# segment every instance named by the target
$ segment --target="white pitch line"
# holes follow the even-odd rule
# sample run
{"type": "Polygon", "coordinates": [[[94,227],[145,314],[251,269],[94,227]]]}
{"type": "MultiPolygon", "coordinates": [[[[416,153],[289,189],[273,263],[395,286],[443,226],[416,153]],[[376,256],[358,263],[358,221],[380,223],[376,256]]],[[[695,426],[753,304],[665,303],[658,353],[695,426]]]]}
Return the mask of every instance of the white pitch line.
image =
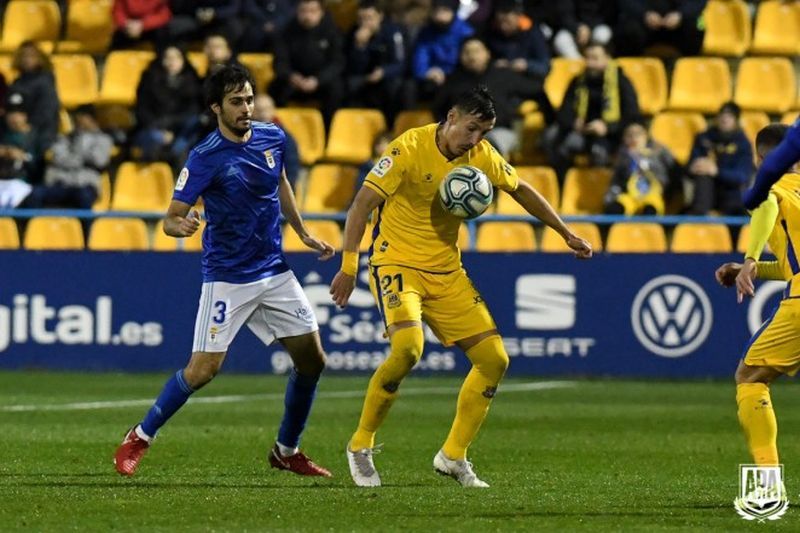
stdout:
{"type": "MultiPolygon", "coordinates": [[[[23,405],[0,406],[0,412],[70,411],[92,410],[136,407],[146,407],[152,405],[154,398],[146,399],[88,402],[79,402],[63,404],[23,405]]],[[[245,395],[226,395],[191,398],[188,403],[203,404],[235,403],[256,400],[281,400],[284,396],[283,392],[245,395]]],[[[564,381],[549,381],[546,382],[512,383],[500,386],[500,393],[533,391],[572,387],[576,386],[578,382],[564,381]]],[[[448,387],[406,388],[401,391],[403,396],[440,395],[453,394],[458,392],[458,388],[448,387]]],[[[366,390],[360,390],[320,392],[317,397],[324,398],[362,398],[366,390]]]]}

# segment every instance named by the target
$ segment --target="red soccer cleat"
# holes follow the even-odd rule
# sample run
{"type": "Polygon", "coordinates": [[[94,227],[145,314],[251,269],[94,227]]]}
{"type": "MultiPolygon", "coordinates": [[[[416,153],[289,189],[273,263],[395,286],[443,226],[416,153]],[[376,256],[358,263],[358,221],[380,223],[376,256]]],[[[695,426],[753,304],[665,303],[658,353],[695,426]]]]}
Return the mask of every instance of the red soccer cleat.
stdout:
{"type": "Polygon", "coordinates": [[[324,468],[316,464],[301,452],[288,456],[282,456],[276,444],[270,452],[268,459],[271,467],[281,470],[286,470],[304,476],[313,476],[332,477],[331,472],[324,468]]]}
{"type": "Polygon", "coordinates": [[[123,441],[116,451],[114,458],[114,462],[117,472],[122,475],[129,476],[133,476],[142,457],[150,446],[149,442],[139,437],[136,433],[135,426],[127,432],[123,441]]]}

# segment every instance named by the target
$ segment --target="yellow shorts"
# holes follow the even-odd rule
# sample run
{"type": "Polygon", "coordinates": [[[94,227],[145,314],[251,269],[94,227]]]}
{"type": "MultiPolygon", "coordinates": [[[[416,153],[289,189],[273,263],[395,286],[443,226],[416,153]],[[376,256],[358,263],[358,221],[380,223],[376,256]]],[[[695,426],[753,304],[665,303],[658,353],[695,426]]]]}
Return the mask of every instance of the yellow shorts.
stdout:
{"type": "Polygon", "coordinates": [[[391,266],[371,266],[370,288],[375,298],[386,326],[403,321],[425,321],[443,344],[448,347],[458,341],[496,328],[496,324],[480,294],[475,288],[463,269],[443,274],[426,272],[406,267],[391,266]]]}
{"type": "Polygon", "coordinates": [[[800,368],[800,298],[788,298],[783,300],[773,314],[751,338],[745,350],[744,363],[750,366],[764,366],[774,368],[787,375],[794,376],[800,368]]]}

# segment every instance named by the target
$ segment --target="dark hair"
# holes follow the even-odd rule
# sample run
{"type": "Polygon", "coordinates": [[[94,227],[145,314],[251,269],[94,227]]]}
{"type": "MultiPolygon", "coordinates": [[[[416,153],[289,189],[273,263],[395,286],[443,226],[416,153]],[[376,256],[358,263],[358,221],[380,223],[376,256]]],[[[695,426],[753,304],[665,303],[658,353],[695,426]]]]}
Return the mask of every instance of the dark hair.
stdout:
{"type": "Polygon", "coordinates": [[[766,155],[778,145],[781,143],[789,128],[788,125],[777,123],[771,123],[760,130],[756,136],[755,143],[757,152],[761,155],[766,155]]]}
{"type": "Polygon", "coordinates": [[[16,70],[22,72],[21,63],[21,57],[25,49],[31,49],[35,51],[38,57],[39,63],[38,69],[45,71],[53,71],[52,63],[48,55],[40,48],[36,42],[29,40],[27,40],[22,42],[14,52],[12,67],[16,70]]]}
{"type": "Polygon", "coordinates": [[[495,7],[495,14],[504,13],[516,13],[520,14],[524,13],[524,5],[522,0],[500,0],[495,7]]]}
{"type": "Polygon", "coordinates": [[[230,92],[242,90],[247,82],[255,89],[255,83],[249,71],[241,65],[235,63],[222,65],[211,73],[206,79],[204,83],[204,94],[206,106],[209,107],[213,104],[221,105],[225,95],[230,92]]]}
{"type": "Polygon", "coordinates": [[[496,118],[495,103],[486,86],[484,85],[478,85],[472,89],[459,95],[454,104],[455,108],[464,113],[478,116],[482,120],[488,120],[496,118]]]}
{"type": "Polygon", "coordinates": [[[717,114],[719,115],[724,113],[728,113],[734,115],[737,120],[741,114],[741,109],[739,105],[732,101],[728,101],[722,105],[717,114]]]}
{"type": "Polygon", "coordinates": [[[385,10],[381,1],[379,0],[361,0],[358,4],[358,9],[374,9],[380,13],[384,13],[385,10]]]}

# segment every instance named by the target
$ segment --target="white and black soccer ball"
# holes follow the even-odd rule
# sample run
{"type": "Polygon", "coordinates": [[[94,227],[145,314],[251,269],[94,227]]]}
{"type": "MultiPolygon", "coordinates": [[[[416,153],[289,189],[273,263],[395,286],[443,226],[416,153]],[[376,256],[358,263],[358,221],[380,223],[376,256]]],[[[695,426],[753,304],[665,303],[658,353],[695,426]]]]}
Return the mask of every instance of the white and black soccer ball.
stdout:
{"type": "Polygon", "coordinates": [[[479,169],[471,166],[464,165],[455,168],[441,181],[439,189],[441,204],[448,212],[458,217],[468,219],[476,218],[484,212],[493,201],[493,187],[485,173],[479,169]]]}

